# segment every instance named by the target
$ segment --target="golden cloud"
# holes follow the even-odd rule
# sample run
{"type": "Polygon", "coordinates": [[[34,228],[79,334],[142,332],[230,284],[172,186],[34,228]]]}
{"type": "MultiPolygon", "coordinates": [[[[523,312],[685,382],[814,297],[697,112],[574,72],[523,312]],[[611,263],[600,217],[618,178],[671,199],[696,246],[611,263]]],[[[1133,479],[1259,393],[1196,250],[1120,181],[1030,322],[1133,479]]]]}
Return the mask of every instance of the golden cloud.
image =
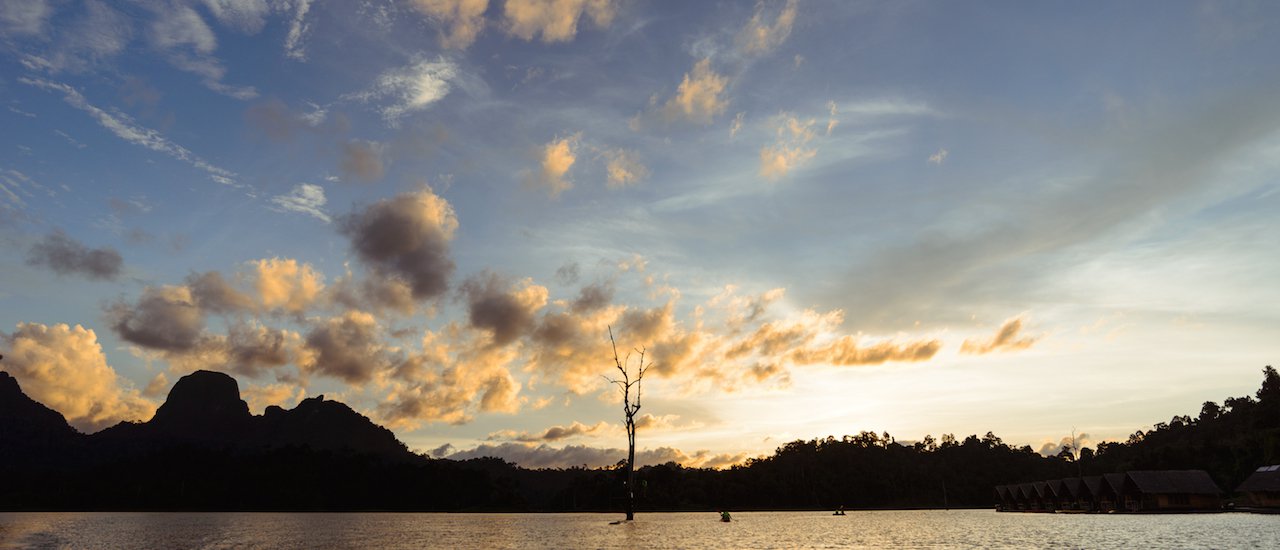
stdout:
{"type": "Polygon", "coordinates": [[[576,34],[579,20],[585,15],[598,27],[603,28],[610,25],[616,13],[616,5],[610,0],[506,0],[503,11],[503,17],[507,32],[512,35],[528,41],[532,41],[536,35],[545,43],[572,41],[576,34]]]}
{"type": "Polygon", "coordinates": [[[650,171],[640,160],[636,152],[620,149],[607,150],[604,155],[607,160],[606,172],[607,176],[606,184],[609,189],[619,189],[633,185],[648,177],[650,171]]]}
{"type": "Polygon", "coordinates": [[[770,23],[765,13],[765,3],[759,3],[753,16],[744,28],[737,34],[736,41],[739,49],[744,53],[751,55],[757,55],[769,52],[781,45],[789,35],[793,27],[797,11],[797,0],[789,0],[775,19],[770,23]]]}
{"type": "Polygon", "coordinates": [[[20,323],[12,334],[0,334],[0,338],[8,349],[3,363],[5,370],[16,378],[28,396],[63,414],[71,425],[84,432],[94,432],[123,421],[146,420],[155,413],[155,404],[141,397],[138,391],[122,381],[108,364],[93,330],[77,325],[73,328],[64,323],[48,326],[37,323],[20,323]]]}
{"type": "Polygon", "coordinates": [[[488,6],[488,0],[412,0],[411,5],[420,12],[438,21],[445,27],[440,34],[440,44],[442,48],[465,49],[473,43],[484,26],[484,13],[488,6]]]}
{"type": "Polygon", "coordinates": [[[760,172],[761,176],[768,180],[775,181],[785,177],[789,172],[813,159],[816,155],[816,150],[808,145],[816,135],[812,127],[816,124],[814,119],[801,120],[792,115],[784,113],[775,118],[776,124],[776,140],[774,144],[762,148],[760,152],[761,165],[760,172]]]}
{"type": "Polygon", "coordinates": [[[267,310],[279,308],[291,313],[302,313],[317,299],[324,288],[323,277],[310,264],[300,263],[294,259],[271,258],[250,262],[254,270],[255,286],[262,304],[267,310]]]}
{"type": "Polygon", "coordinates": [[[550,197],[555,198],[565,191],[572,188],[573,184],[567,177],[568,172],[576,161],[576,149],[581,134],[575,134],[565,138],[553,140],[542,147],[539,157],[540,166],[537,170],[527,171],[525,177],[525,185],[532,188],[545,190],[550,197]]]}
{"type": "Polygon", "coordinates": [[[662,108],[663,117],[668,120],[683,119],[697,123],[708,124],[728,107],[728,100],[723,96],[729,79],[711,70],[710,58],[704,58],[696,63],[691,71],[685,75],[674,96],[667,101],[662,108]]]}
{"type": "Polygon", "coordinates": [[[961,346],[961,353],[968,354],[985,354],[995,352],[1004,352],[1028,349],[1039,340],[1040,336],[1021,336],[1024,321],[1023,317],[1019,316],[1005,321],[993,336],[988,339],[966,339],[961,346]]]}

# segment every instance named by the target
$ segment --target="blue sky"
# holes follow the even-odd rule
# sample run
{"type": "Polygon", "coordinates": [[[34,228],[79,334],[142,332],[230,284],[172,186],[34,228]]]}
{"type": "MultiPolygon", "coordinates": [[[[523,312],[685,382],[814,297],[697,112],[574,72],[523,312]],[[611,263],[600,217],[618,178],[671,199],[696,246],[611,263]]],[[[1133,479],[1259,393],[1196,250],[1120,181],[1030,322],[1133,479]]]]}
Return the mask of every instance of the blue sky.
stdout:
{"type": "Polygon", "coordinates": [[[83,431],[148,417],[177,378],[200,367],[234,373],[253,410],[321,394],[348,402],[420,451],[452,456],[499,455],[529,465],[612,464],[623,437],[616,399],[602,377],[610,373],[609,325],[624,349],[647,346],[652,361],[640,438],[643,460],[719,466],[768,452],[790,439],[886,430],[901,440],[993,430],[1007,441],[1050,450],[1074,428],[1099,442],[1256,388],[1260,368],[1274,362],[1278,332],[1280,165],[1280,76],[1274,64],[1280,11],[1266,3],[1165,2],[1091,6],[904,2],[621,2],[613,0],[421,0],[405,2],[211,0],[204,2],[4,1],[0,10],[0,329],[6,371],[83,431]]]}

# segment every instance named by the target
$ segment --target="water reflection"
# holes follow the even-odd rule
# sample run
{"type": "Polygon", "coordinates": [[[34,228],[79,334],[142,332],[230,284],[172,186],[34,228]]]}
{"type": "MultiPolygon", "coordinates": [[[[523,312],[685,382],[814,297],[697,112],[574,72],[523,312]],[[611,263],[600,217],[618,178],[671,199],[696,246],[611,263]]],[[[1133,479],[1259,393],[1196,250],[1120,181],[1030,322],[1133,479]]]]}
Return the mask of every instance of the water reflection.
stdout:
{"type": "Polygon", "coordinates": [[[248,513],[0,513],[0,548],[403,548],[755,548],[978,547],[991,548],[1064,547],[1115,548],[1280,548],[1280,516],[1237,514],[1136,516],[1124,515],[998,514],[993,511],[950,511],[849,512],[844,518],[825,512],[738,512],[731,523],[721,523],[716,513],[641,514],[633,524],[608,525],[618,514],[412,514],[390,513],[329,514],[248,513]]]}

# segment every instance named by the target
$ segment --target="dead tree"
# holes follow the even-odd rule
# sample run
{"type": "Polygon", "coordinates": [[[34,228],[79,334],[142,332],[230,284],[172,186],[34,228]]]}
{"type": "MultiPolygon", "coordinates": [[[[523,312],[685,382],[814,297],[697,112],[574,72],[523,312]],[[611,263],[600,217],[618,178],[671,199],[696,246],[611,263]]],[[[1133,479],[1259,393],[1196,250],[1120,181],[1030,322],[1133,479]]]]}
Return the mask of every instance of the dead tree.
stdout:
{"type": "Polygon", "coordinates": [[[625,425],[628,439],[627,480],[626,521],[634,520],[635,474],[635,447],[636,429],[635,416],[641,408],[641,380],[651,364],[645,364],[645,348],[633,350],[639,354],[639,361],[633,377],[628,368],[632,354],[628,353],[625,359],[619,357],[614,337],[610,325],[609,332],[615,366],[620,373],[621,379],[605,377],[610,383],[617,385],[623,396],[623,407],[625,418],[625,425]],[[634,397],[631,395],[634,386],[634,397]]]}

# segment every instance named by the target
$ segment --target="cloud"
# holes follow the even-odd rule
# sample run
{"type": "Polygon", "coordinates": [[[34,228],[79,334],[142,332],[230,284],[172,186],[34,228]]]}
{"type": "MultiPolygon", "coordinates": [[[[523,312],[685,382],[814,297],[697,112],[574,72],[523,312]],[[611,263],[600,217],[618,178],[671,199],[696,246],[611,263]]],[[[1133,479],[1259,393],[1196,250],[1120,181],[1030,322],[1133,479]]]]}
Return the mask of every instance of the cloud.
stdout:
{"type": "Polygon", "coordinates": [[[218,271],[211,271],[199,274],[194,273],[186,277],[185,283],[196,305],[203,311],[226,314],[252,311],[257,308],[252,298],[234,287],[218,271]]]}
{"type": "Polygon", "coordinates": [[[53,12],[53,7],[48,0],[10,0],[0,3],[0,34],[11,36],[40,35],[44,33],[47,22],[53,12]]]}
{"type": "Polygon", "coordinates": [[[323,211],[327,200],[322,186],[306,183],[299,183],[289,193],[273,197],[270,201],[278,211],[284,211],[300,213],[309,215],[327,223],[331,221],[330,216],[323,211]]]}
{"type": "Polygon", "coordinates": [[[609,430],[614,427],[608,422],[602,421],[594,425],[589,425],[574,421],[568,426],[552,426],[540,434],[530,434],[526,432],[517,432],[510,430],[504,430],[490,434],[486,440],[507,440],[527,443],[552,442],[579,436],[592,435],[609,430]]]}
{"type": "Polygon", "coordinates": [[[926,339],[906,342],[884,341],[865,346],[861,345],[859,338],[852,336],[843,336],[826,347],[809,350],[800,350],[789,356],[798,364],[825,363],[841,366],[881,364],[887,362],[917,362],[930,360],[941,348],[941,341],[934,339],[926,339]]]}
{"type": "Polygon", "coordinates": [[[572,40],[576,34],[578,22],[585,14],[597,27],[604,28],[609,26],[616,14],[616,5],[610,0],[506,0],[503,10],[504,23],[507,33],[531,42],[538,35],[544,43],[565,42],[572,40]]]}
{"type": "Polygon", "coordinates": [[[606,172],[607,176],[606,184],[609,189],[619,189],[633,185],[648,177],[650,171],[640,160],[638,154],[633,151],[618,149],[612,149],[604,152],[604,156],[607,160],[606,172]]]}
{"type": "Polygon", "coordinates": [[[142,391],[142,395],[152,399],[162,397],[169,390],[169,382],[167,377],[164,372],[158,372],[142,391]]]}
{"type": "Polygon", "coordinates": [[[140,396],[137,390],[128,386],[107,363],[95,333],[78,325],[73,328],[65,324],[49,326],[37,323],[19,323],[12,334],[0,333],[0,339],[6,347],[4,369],[17,379],[28,396],[62,413],[73,426],[84,432],[94,432],[122,421],[146,420],[154,413],[155,405],[140,396]]]}
{"type": "MultiPolygon", "coordinates": [[[[36,55],[25,55],[21,61],[28,69],[51,72],[71,71],[76,72],[87,70],[97,63],[115,56],[126,48],[133,34],[132,20],[114,9],[107,2],[92,1],[83,3],[83,12],[67,17],[60,17],[60,24],[49,34],[40,38],[49,40],[49,49],[36,55]]],[[[48,6],[41,2],[5,2],[3,12],[16,12],[21,18],[33,13],[16,6],[27,3],[27,9],[48,6]]],[[[43,20],[39,34],[45,35],[43,20]]]]}
{"type": "Polygon", "coordinates": [[[241,389],[241,395],[252,411],[262,412],[269,406],[273,405],[288,408],[296,406],[306,395],[306,389],[286,382],[267,384],[268,385],[244,385],[241,389]]]}
{"type": "Polygon", "coordinates": [[[826,128],[825,135],[830,136],[840,121],[836,118],[838,113],[838,106],[834,101],[830,101],[827,103],[829,116],[826,128]]]}
{"type": "MultiPolygon", "coordinates": [[[[1051,457],[1057,455],[1065,449],[1072,447],[1073,442],[1072,436],[1068,435],[1063,437],[1056,443],[1051,440],[1044,441],[1038,451],[1042,456],[1051,457]]],[[[1075,434],[1075,451],[1093,445],[1090,434],[1086,433],[1075,434]]]]}
{"type": "Polygon", "coordinates": [[[220,22],[248,34],[255,34],[261,31],[266,23],[266,17],[270,15],[271,9],[266,0],[204,0],[205,8],[220,22]]]}
{"type": "Polygon", "coordinates": [[[251,99],[259,95],[253,87],[227,85],[222,80],[227,70],[212,54],[217,46],[216,36],[196,11],[189,6],[181,5],[155,6],[154,19],[148,30],[148,36],[152,45],[165,54],[172,65],[179,69],[202,77],[202,83],[211,90],[241,100],[251,99]]]}
{"type": "Polygon", "coordinates": [[[450,82],[460,77],[457,65],[441,56],[434,60],[416,59],[407,66],[385,72],[376,79],[373,87],[364,91],[344,96],[344,99],[352,99],[363,102],[382,100],[387,101],[378,109],[388,126],[397,127],[404,116],[426,109],[446,96],[451,90],[450,82]]]}
{"type": "Polygon", "coordinates": [[[63,93],[64,101],[73,107],[86,112],[102,126],[121,139],[185,162],[206,173],[216,182],[226,185],[236,185],[237,176],[234,172],[212,165],[185,148],[170,141],[157,131],[137,125],[128,115],[117,111],[109,113],[91,104],[76,90],[68,85],[36,78],[18,77],[19,82],[49,91],[63,93]]]}
{"type": "Polygon", "coordinates": [[[776,181],[786,176],[789,172],[813,159],[816,155],[816,149],[810,147],[809,143],[816,137],[813,127],[816,121],[812,119],[801,120],[792,115],[784,113],[775,117],[776,129],[776,140],[774,144],[762,148],[760,152],[761,165],[760,173],[766,180],[776,181]]]}
{"type": "Polygon", "coordinates": [[[89,248],[60,231],[54,231],[32,246],[28,251],[26,261],[28,265],[46,267],[61,275],[80,275],[97,280],[113,280],[122,272],[123,260],[118,251],[108,247],[93,249],[89,248]]]}
{"type": "Polygon", "coordinates": [[[1022,332],[1024,319],[1020,316],[1006,320],[992,337],[988,339],[966,339],[961,346],[961,353],[968,354],[985,354],[995,352],[1004,352],[1028,349],[1038,341],[1039,336],[1020,336],[1022,332]]]}
{"type": "Polygon", "coordinates": [[[351,240],[352,247],[359,257],[379,275],[401,279],[408,284],[415,299],[434,298],[448,290],[448,279],[456,267],[449,255],[449,244],[458,225],[458,221],[450,204],[427,188],[384,200],[346,217],[342,222],[341,229],[351,240]]]}
{"type": "Polygon", "coordinates": [[[729,359],[757,358],[757,363],[751,367],[751,375],[756,378],[781,372],[780,362],[798,365],[827,364],[840,366],[873,365],[889,362],[917,362],[930,360],[942,347],[941,340],[930,338],[901,341],[890,339],[863,346],[860,336],[834,334],[844,319],[842,310],[834,310],[824,313],[807,310],[797,317],[763,323],[751,334],[739,340],[727,349],[724,356],[729,359]]]}
{"type": "Polygon", "coordinates": [[[373,378],[375,374],[389,368],[393,363],[390,352],[383,343],[382,329],[372,315],[357,311],[347,311],[341,315],[327,319],[312,328],[305,338],[305,342],[312,356],[299,366],[304,372],[321,374],[337,378],[352,384],[364,384],[373,378]]]}
{"type": "Polygon", "coordinates": [[[745,112],[738,112],[735,116],[730,125],[729,132],[729,136],[730,140],[734,139],[737,134],[743,128],[745,112]]]}
{"type": "Polygon", "coordinates": [[[600,310],[606,307],[612,302],[615,292],[614,285],[608,282],[599,282],[584,286],[580,289],[579,294],[571,303],[571,311],[578,313],[591,312],[600,310]]]}
{"type": "Polygon", "coordinates": [[[679,415],[669,415],[655,416],[648,413],[637,416],[635,420],[637,429],[649,431],[650,430],[658,431],[671,430],[676,428],[675,422],[680,418],[679,415]]]}
{"type": "Polygon", "coordinates": [[[518,357],[518,351],[512,347],[490,345],[492,340],[485,332],[451,323],[440,331],[427,331],[422,338],[422,351],[406,358],[396,367],[388,395],[378,407],[379,417],[389,425],[407,428],[415,427],[422,421],[462,424],[470,421],[476,411],[514,413],[520,409],[522,401],[519,396],[521,384],[511,376],[508,366],[518,357]]]}
{"type": "Polygon", "coordinates": [[[662,106],[662,114],[666,120],[682,119],[703,124],[708,124],[728,107],[728,101],[724,94],[729,79],[711,70],[709,57],[696,62],[691,72],[686,73],[675,94],[662,106]]]}
{"type": "Polygon", "coordinates": [[[316,300],[324,288],[323,277],[308,263],[300,263],[294,259],[271,258],[259,260],[250,264],[255,272],[255,285],[261,304],[268,310],[278,308],[291,313],[299,314],[304,312],[310,304],[316,300]]]}
{"type": "Polygon", "coordinates": [[[527,187],[544,189],[550,197],[555,198],[561,193],[573,187],[573,183],[567,178],[567,173],[576,161],[576,149],[581,134],[575,134],[562,139],[555,139],[543,146],[540,156],[540,169],[526,172],[524,180],[527,187]]]}
{"type": "Polygon", "coordinates": [[[464,49],[471,45],[484,27],[484,13],[488,6],[488,0],[412,0],[412,6],[419,11],[442,24],[440,36],[440,45],[444,48],[464,49]]]}
{"type": "Polygon", "coordinates": [[[354,140],[344,144],[339,168],[348,180],[355,179],[367,182],[373,182],[381,179],[384,175],[385,171],[383,159],[385,147],[379,142],[354,140]]]}
{"type": "Polygon", "coordinates": [[[784,42],[791,32],[797,12],[797,0],[789,0],[771,23],[764,12],[766,4],[762,2],[758,3],[754,14],[747,24],[739,33],[736,38],[736,43],[739,50],[748,55],[762,55],[775,49],[784,42]]]}
{"type": "Polygon", "coordinates": [[[557,281],[564,285],[570,285],[576,283],[580,276],[580,265],[576,262],[567,262],[557,269],[555,276],[557,281]]]}
{"type": "Polygon", "coordinates": [[[349,273],[345,276],[340,278],[330,287],[330,300],[349,308],[380,313],[388,311],[404,315],[412,315],[416,310],[416,303],[409,285],[400,279],[383,277],[375,274],[357,281],[353,274],[349,273]]]}
{"type": "Polygon", "coordinates": [[[930,156],[927,161],[929,164],[940,165],[945,161],[949,153],[947,149],[943,148],[930,156]]]}
{"type": "Polygon", "coordinates": [[[273,141],[286,142],[293,140],[297,135],[306,132],[316,132],[325,119],[326,111],[318,106],[312,105],[313,109],[310,113],[297,113],[281,100],[274,98],[252,105],[245,111],[245,118],[248,123],[273,141]]]}
{"type": "Polygon", "coordinates": [[[307,57],[304,41],[310,29],[310,25],[306,23],[306,17],[310,9],[312,0],[294,0],[293,5],[294,11],[290,20],[285,40],[284,47],[286,57],[298,61],[306,61],[307,57]]]}
{"type": "Polygon", "coordinates": [[[255,321],[244,323],[234,323],[229,326],[227,335],[222,341],[226,351],[226,367],[234,372],[251,376],[257,376],[267,369],[284,366],[292,363],[296,364],[309,359],[308,351],[303,349],[303,341],[300,334],[289,330],[267,327],[255,321]]]}
{"type": "Polygon", "coordinates": [[[534,327],[535,314],[547,304],[548,288],[533,283],[531,279],[525,278],[517,284],[513,284],[494,273],[486,271],[471,277],[462,284],[460,290],[467,303],[469,321],[471,326],[489,331],[494,345],[502,346],[511,343],[534,327]]]}
{"type": "MultiPolygon", "coordinates": [[[[558,448],[543,444],[505,442],[497,445],[483,444],[473,449],[454,453],[446,457],[455,460],[464,460],[472,458],[493,457],[500,458],[527,468],[565,468],[585,466],[589,468],[597,468],[611,466],[626,458],[627,451],[623,449],[588,447],[583,445],[570,445],[558,448]]],[[[636,454],[636,463],[641,466],[675,462],[686,467],[699,468],[724,468],[744,462],[748,457],[744,454],[733,455],[725,454],[714,454],[702,449],[691,455],[672,447],[660,447],[655,449],[639,449],[636,454]]]]}
{"type": "Polygon", "coordinates": [[[832,285],[806,298],[830,303],[858,312],[861,322],[905,326],[922,317],[963,319],[992,300],[1029,302],[1058,299],[1047,279],[1056,276],[1044,266],[1075,254],[1069,250],[1095,251],[1109,246],[1108,241],[1180,207],[1187,199],[1206,200],[1204,193],[1220,188],[1228,171],[1270,142],[1280,124],[1280,105],[1273,101],[1277,91],[1273,82],[1271,87],[1234,89],[1204,97],[1188,108],[1159,110],[1164,116],[1135,118],[1124,131],[1082,136],[1078,155],[1068,167],[1059,167],[1017,184],[1035,185],[1036,201],[1026,202],[1023,195],[1002,195],[990,188],[983,199],[949,204],[942,219],[928,221],[904,242],[874,253],[843,272],[840,278],[857,277],[857,286],[832,285]]]}
{"type": "Polygon", "coordinates": [[[199,342],[204,326],[203,313],[196,303],[190,290],[184,286],[144,287],[142,295],[134,306],[121,301],[108,307],[107,314],[113,330],[124,340],[147,348],[164,351],[185,351],[194,349],[199,342]]]}

